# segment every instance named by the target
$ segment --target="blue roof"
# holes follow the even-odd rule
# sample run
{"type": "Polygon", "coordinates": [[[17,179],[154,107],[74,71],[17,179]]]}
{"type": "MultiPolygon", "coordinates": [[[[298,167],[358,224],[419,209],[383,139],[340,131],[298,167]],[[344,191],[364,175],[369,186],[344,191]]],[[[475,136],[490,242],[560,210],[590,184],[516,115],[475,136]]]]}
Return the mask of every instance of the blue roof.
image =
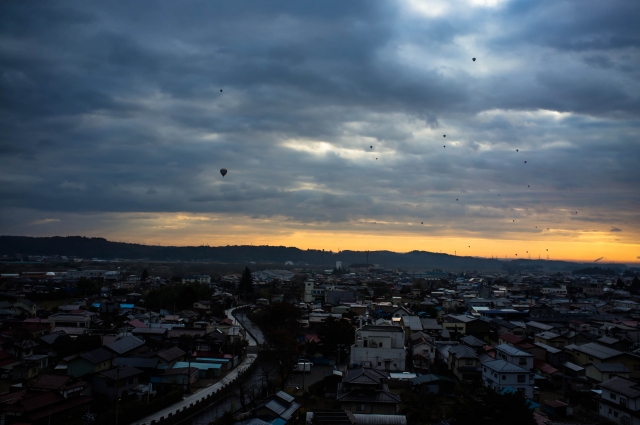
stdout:
{"type": "MultiPolygon", "coordinates": [[[[211,363],[195,362],[191,362],[191,367],[192,367],[203,370],[214,369],[219,369],[223,366],[222,365],[218,363],[211,363]]],[[[176,362],[173,367],[173,368],[177,369],[178,368],[185,368],[189,367],[189,362],[176,362]]]]}
{"type": "Polygon", "coordinates": [[[94,303],[93,302],[92,307],[96,308],[100,308],[101,304],[102,303],[94,303]]]}
{"type": "Polygon", "coordinates": [[[217,358],[198,357],[195,359],[197,362],[212,363],[229,363],[231,359],[217,358]]]}
{"type": "Polygon", "coordinates": [[[275,425],[284,425],[288,422],[287,421],[281,418],[277,418],[270,422],[270,424],[275,425]]]}
{"type": "Polygon", "coordinates": [[[121,303],[120,306],[120,308],[125,309],[133,309],[135,304],[125,304],[121,303]]]}

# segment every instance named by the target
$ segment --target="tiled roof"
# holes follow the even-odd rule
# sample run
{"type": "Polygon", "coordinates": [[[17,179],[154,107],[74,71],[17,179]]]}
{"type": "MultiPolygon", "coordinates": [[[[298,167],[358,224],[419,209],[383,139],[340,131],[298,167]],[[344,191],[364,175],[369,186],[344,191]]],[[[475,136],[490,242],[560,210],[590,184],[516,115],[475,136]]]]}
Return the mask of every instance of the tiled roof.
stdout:
{"type": "Polygon", "coordinates": [[[346,375],[343,379],[343,382],[354,384],[378,384],[384,379],[389,378],[386,374],[375,369],[369,368],[358,368],[349,370],[346,375]]]}
{"type": "Polygon", "coordinates": [[[143,373],[142,371],[133,367],[124,365],[118,372],[118,368],[113,368],[103,372],[102,372],[97,375],[112,380],[121,379],[126,378],[131,376],[135,376],[143,373]]]}
{"type": "Polygon", "coordinates": [[[512,356],[525,357],[533,357],[533,355],[527,352],[525,352],[514,347],[510,346],[506,344],[501,344],[495,347],[495,349],[499,351],[512,356]]]}
{"type": "Polygon", "coordinates": [[[178,359],[186,354],[183,350],[176,346],[177,347],[172,347],[157,353],[157,356],[164,360],[168,362],[178,359]]]}
{"type": "Polygon", "coordinates": [[[534,368],[535,368],[541,371],[539,372],[545,373],[551,375],[559,371],[555,368],[549,364],[543,361],[538,359],[534,359],[534,368]]]}
{"type": "Polygon", "coordinates": [[[145,344],[143,343],[145,342],[139,339],[134,336],[127,336],[106,345],[106,347],[111,350],[118,354],[126,353],[145,344]]]}
{"type": "Polygon", "coordinates": [[[457,358],[468,358],[477,359],[478,357],[477,353],[469,347],[464,345],[460,345],[449,348],[449,353],[457,358]]]}
{"type": "Polygon", "coordinates": [[[618,363],[594,363],[590,365],[594,367],[599,371],[607,373],[630,373],[630,371],[625,365],[618,363]]]}
{"type": "Polygon", "coordinates": [[[87,352],[81,354],[80,357],[94,364],[97,364],[103,362],[112,358],[112,353],[107,350],[103,348],[99,348],[94,350],[87,352]]]}
{"type": "Polygon", "coordinates": [[[635,399],[640,397],[640,386],[636,382],[622,377],[617,376],[599,384],[600,387],[626,396],[630,398],[635,399]]]}
{"type": "Polygon", "coordinates": [[[501,339],[510,343],[515,344],[521,343],[521,342],[525,340],[523,338],[510,333],[504,333],[499,336],[499,339],[501,339]]]}
{"type": "Polygon", "coordinates": [[[63,387],[72,377],[67,375],[63,375],[43,374],[34,381],[31,385],[34,387],[46,389],[57,389],[63,387]]]}
{"type": "Polygon", "coordinates": [[[503,360],[496,360],[484,363],[481,365],[490,369],[497,372],[508,372],[525,373],[529,373],[527,370],[511,363],[507,362],[503,360]]]}
{"type": "Polygon", "coordinates": [[[580,346],[576,345],[570,345],[565,347],[565,350],[571,350],[580,352],[592,357],[600,359],[606,359],[614,357],[623,354],[622,352],[596,343],[588,343],[580,346]]]}

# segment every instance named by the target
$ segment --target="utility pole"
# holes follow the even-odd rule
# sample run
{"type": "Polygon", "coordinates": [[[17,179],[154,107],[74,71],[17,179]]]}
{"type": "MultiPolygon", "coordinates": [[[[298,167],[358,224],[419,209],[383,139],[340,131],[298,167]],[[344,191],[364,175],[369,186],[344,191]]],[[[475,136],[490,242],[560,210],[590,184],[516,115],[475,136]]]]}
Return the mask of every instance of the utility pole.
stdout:
{"type": "Polygon", "coordinates": [[[119,396],[118,392],[119,386],[119,380],[120,372],[123,366],[118,364],[117,369],[117,376],[115,392],[116,392],[116,412],[115,425],[119,424],[118,423],[119,407],[119,396]]]}

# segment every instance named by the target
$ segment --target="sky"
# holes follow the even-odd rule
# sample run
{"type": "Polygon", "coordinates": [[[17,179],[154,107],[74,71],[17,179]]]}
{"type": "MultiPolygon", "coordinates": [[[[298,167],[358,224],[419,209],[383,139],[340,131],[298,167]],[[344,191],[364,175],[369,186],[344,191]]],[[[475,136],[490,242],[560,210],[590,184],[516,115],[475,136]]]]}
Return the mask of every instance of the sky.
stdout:
{"type": "Polygon", "coordinates": [[[76,235],[104,237],[116,241],[166,245],[281,245],[332,250],[416,250],[502,258],[533,258],[640,263],[640,51],[640,3],[626,0],[523,0],[181,1],[59,2],[3,1],[0,9],[0,234],[33,236],[76,235]]]}

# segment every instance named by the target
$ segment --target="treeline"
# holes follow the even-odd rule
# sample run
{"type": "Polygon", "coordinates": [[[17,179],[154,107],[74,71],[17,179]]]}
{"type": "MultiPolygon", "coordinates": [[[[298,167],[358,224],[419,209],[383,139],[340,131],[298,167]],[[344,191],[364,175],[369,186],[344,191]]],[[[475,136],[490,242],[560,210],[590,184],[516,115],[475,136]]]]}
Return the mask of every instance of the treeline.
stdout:
{"type": "MultiPolygon", "coordinates": [[[[376,264],[383,268],[395,269],[400,268],[405,270],[438,268],[448,270],[502,270],[505,262],[495,259],[458,256],[424,251],[413,251],[406,253],[399,253],[388,251],[347,251],[336,252],[325,250],[302,249],[280,246],[207,246],[175,247],[151,246],[108,241],[104,238],[68,237],[47,237],[39,238],[12,236],[0,236],[0,255],[14,256],[18,253],[24,255],[62,255],[86,258],[117,259],[147,259],[155,261],[176,261],[180,262],[201,261],[236,264],[241,264],[249,262],[279,264],[291,261],[298,266],[306,264],[312,267],[334,268],[337,261],[341,261],[345,269],[352,264],[376,264]]],[[[564,270],[571,271],[585,266],[585,264],[558,261],[536,260],[515,260],[507,262],[518,270],[538,270],[543,269],[559,271],[564,270]]]]}
{"type": "Polygon", "coordinates": [[[611,268],[606,268],[606,269],[598,267],[590,267],[582,269],[575,270],[571,273],[574,275],[596,275],[613,276],[617,276],[618,272],[611,268]]]}

